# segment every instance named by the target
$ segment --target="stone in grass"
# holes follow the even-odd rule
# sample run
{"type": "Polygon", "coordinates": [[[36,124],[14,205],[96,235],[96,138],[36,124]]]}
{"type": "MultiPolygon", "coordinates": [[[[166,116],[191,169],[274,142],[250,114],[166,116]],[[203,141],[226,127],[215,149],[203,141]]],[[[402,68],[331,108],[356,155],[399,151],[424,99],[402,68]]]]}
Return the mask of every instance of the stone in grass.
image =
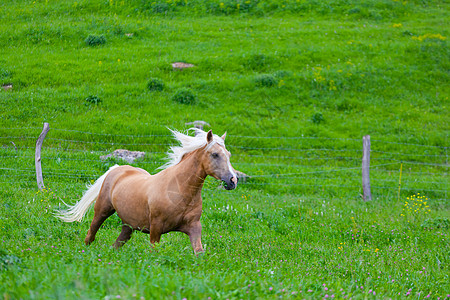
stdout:
{"type": "Polygon", "coordinates": [[[194,65],[192,64],[181,62],[174,62],[176,63],[172,63],[173,70],[178,70],[182,71],[181,70],[194,67],[194,65]]]}
{"type": "Polygon", "coordinates": [[[12,90],[13,86],[12,84],[6,84],[2,85],[3,90],[8,91],[8,90],[12,90]]]}
{"type": "Polygon", "coordinates": [[[101,160],[105,160],[111,157],[113,157],[121,159],[126,161],[131,164],[132,163],[137,159],[142,158],[145,156],[145,152],[137,151],[131,151],[123,149],[117,149],[111,153],[100,157],[101,160]]]}

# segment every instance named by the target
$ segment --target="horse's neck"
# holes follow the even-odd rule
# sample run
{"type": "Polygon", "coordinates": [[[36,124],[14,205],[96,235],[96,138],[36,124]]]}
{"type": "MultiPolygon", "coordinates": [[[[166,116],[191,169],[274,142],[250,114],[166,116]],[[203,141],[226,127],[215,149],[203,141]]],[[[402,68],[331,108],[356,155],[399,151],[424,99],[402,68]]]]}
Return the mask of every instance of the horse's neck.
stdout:
{"type": "Polygon", "coordinates": [[[201,190],[203,186],[204,181],[207,176],[206,172],[203,168],[201,161],[201,150],[199,149],[187,154],[183,158],[180,163],[172,167],[173,176],[177,177],[180,184],[181,182],[180,188],[182,193],[188,198],[190,196],[194,197],[200,195],[201,190]]]}

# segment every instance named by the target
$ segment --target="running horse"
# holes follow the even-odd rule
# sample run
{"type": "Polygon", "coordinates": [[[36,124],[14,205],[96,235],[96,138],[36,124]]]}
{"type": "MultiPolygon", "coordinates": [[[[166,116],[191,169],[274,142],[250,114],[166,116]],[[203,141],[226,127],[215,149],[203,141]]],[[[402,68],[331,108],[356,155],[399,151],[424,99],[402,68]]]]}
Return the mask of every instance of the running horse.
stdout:
{"type": "Polygon", "coordinates": [[[221,137],[214,135],[211,130],[207,132],[194,128],[195,137],[171,130],[174,136],[182,145],[172,146],[168,154],[169,161],[160,168],[164,169],[153,176],[143,169],[126,165],[120,166],[116,165],[112,167],[89,187],[82,197],[80,201],[66,210],[58,212],[56,216],[67,222],[81,221],[89,207],[95,202],[94,209],[94,216],[85,240],[87,246],[94,241],[97,232],[104,221],[116,211],[122,222],[122,231],[113,245],[117,249],[129,240],[133,232],[137,230],[150,234],[150,241],[152,245],[159,242],[162,234],[172,231],[179,231],[188,235],[195,254],[202,252],[201,233],[202,227],[200,221],[202,210],[202,201],[201,192],[205,179],[208,175],[225,182],[225,189],[231,190],[236,188],[238,180],[235,171],[230,162],[230,153],[225,147],[225,142],[226,133],[221,137]]]}

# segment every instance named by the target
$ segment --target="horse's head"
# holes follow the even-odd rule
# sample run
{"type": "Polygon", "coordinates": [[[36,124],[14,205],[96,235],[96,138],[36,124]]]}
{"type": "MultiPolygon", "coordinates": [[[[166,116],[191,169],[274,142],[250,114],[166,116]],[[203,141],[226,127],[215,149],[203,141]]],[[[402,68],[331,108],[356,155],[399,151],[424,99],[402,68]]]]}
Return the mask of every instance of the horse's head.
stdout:
{"type": "Polygon", "coordinates": [[[207,142],[203,163],[204,168],[207,174],[215,178],[224,181],[226,190],[231,190],[236,188],[238,181],[236,173],[230,162],[231,153],[225,148],[224,141],[226,136],[226,132],[222,137],[213,136],[211,129],[206,136],[207,142]]]}

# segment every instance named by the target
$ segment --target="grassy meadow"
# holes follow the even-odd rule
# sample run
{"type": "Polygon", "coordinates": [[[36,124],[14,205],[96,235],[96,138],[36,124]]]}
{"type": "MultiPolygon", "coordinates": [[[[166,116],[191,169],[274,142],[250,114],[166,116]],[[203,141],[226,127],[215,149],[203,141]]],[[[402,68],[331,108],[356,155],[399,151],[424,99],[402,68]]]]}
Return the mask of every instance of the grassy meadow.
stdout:
{"type": "Polygon", "coordinates": [[[282,298],[305,299],[450,299],[450,204],[448,197],[449,69],[449,4],[445,1],[342,0],[156,1],[131,0],[27,1],[4,0],[0,5],[0,299],[265,299],[282,298]],[[207,178],[203,191],[203,256],[194,256],[187,235],[169,232],[153,250],[148,235],[137,232],[120,251],[110,248],[121,229],[121,220],[115,215],[109,218],[98,232],[95,242],[87,248],[83,242],[93,216],[92,209],[81,223],[64,223],[53,216],[54,209],[79,200],[86,186],[120,160],[99,158],[115,149],[146,151],[146,157],[131,164],[155,173],[164,162],[165,153],[174,142],[166,127],[184,131],[195,120],[205,120],[217,135],[227,131],[226,148],[232,152],[232,166],[252,177],[232,191],[225,191],[215,179],[207,178]],[[362,201],[361,174],[362,136],[371,135],[371,181],[373,201],[362,201]],[[45,189],[40,191],[36,184],[34,147],[44,122],[51,124],[41,153],[45,189]],[[195,65],[181,71],[171,67],[176,61],[195,65]]]}

